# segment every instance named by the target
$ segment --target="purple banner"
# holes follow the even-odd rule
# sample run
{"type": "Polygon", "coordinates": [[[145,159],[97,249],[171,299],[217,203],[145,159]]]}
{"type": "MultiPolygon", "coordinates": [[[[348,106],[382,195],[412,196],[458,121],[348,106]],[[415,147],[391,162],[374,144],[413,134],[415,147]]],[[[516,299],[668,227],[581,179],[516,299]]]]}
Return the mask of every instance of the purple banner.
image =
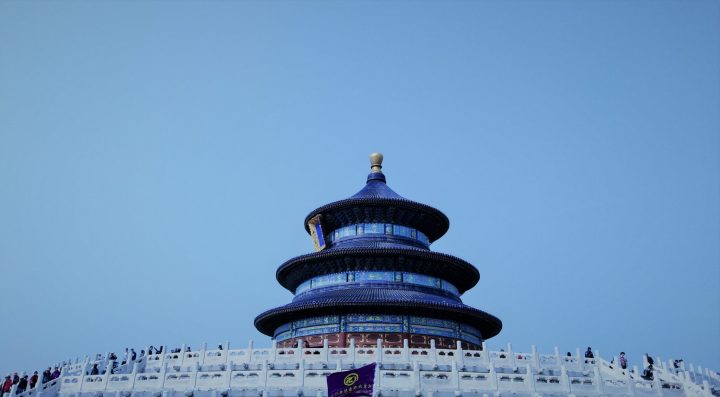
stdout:
{"type": "Polygon", "coordinates": [[[327,377],[328,393],[328,397],[363,397],[372,396],[374,384],[376,363],[373,363],[354,370],[338,372],[331,374],[327,377]]]}

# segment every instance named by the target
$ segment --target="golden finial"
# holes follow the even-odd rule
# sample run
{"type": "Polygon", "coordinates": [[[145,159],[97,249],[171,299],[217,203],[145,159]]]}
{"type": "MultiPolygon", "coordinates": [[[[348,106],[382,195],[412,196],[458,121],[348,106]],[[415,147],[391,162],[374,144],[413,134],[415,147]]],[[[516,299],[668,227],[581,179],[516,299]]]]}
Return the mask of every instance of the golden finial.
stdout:
{"type": "Polygon", "coordinates": [[[381,172],[382,167],[383,155],[380,153],[375,152],[377,153],[373,153],[369,155],[371,166],[371,172],[374,173],[382,173],[382,170],[381,172]]]}

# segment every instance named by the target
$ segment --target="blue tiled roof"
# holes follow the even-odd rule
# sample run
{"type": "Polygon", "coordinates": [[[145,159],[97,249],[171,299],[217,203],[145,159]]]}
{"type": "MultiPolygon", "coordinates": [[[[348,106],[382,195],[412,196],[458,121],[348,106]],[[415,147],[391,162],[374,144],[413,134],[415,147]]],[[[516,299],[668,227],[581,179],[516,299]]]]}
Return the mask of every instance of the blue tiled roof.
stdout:
{"type": "Polygon", "coordinates": [[[425,293],[417,290],[367,286],[363,288],[352,288],[338,289],[301,296],[294,302],[265,312],[256,317],[255,322],[256,328],[262,332],[271,335],[276,327],[287,322],[313,315],[361,312],[366,313],[400,313],[417,315],[461,321],[478,329],[482,332],[484,338],[489,338],[496,335],[502,327],[501,321],[497,318],[480,310],[465,305],[458,300],[449,298],[442,295],[425,293]]]}
{"type": "Polygon", "coordinates": [[[411,241],[396,239],[390,239],[382,240],[375,238],[355,238],[334,243],[327,251],[352,248],[373,248],[413,249],[425,251],[429,250],[419,243],[415,243],[411,241]]]}
{"type": "Polygon", "coordinates": [[[458,288],[461,293],[473,287],[480,279],[479,271],[471,264],[459,258],[446,254],[408,246],[394,247],[379,247],[367,245],[367,241],[363,241],[362,247],[352,247],[342,246],[296,257],[285,262],[276,270],[276,278],[282,286],[291,291],[295,290],[299,284],[312,276],[346,271],[380,269],[415,272],[440,277],[450,282],[458,288]]]}
{"type": "Polygon", "coordinates": [[[386,184],[386,179],[382,173],[372,173],[368,176],[368,180],[365,186],[357,193],[350,197],[351,199],[370,198],[386,198],[406,200],[406,199],[395,192],[386,184]]]}
{"type": "Polygon", "coordinates": [[[433,242],[446,233],[449,227],[449,220],[442,212],[430,206],[404,198],[391,189],[386,183],[385,174],[378,172],[368,174],[367,183],[363,188],[351,197],[330,203],[316,209],[306,216],[304,223],[305,230],[309,232],[308,222],[318,214],[322,215],[321,222],[325,231],[331,231],[340,227],[365,222],[383,222],[403,225],[420,230],[433,242]]]}

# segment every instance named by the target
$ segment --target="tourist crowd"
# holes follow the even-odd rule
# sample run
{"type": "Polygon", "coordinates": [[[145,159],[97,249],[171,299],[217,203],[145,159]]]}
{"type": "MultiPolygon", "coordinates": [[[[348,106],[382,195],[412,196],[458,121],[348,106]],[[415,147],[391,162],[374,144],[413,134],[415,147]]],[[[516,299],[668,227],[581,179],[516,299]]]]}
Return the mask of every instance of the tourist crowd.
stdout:
{"type": "Polygon", "coordinates": [[[42,378],[39,378],[38,371],[34,371],[33,375],[29,376],[24,372],[20,375],[16,372],[12,375],[8,374],[0,387],[0,395],[10,394],[13,386],[16,385],[16,394],[20,394],[29,389],[34,389],[39,381],[44,384],[60,377],[60,371],[58,367],[55,367],[53,371],[49,366],[42,374],[42,378]]]}
{"type": "MultiPolygon", "coordinates": [[[[41,375],[35,370],[31,376],[24,372],[20,373],[16,372],[12,374],[8,374],[0,384],[0,397],[9,397],[15,385],[15,394],[18,395],[28,390],[34,389],[38,384],[43,385],[51,381],[60,377],[61,373],[60,368],[68,364],[64,361],[62,365],[54,367],[48,367],[41,375]]],[[[126,348],[124,358],[120,365],[124,365],[129,362],[133,362],[145,355],[145,350],[140,350],[139,356],[133,348],[126,348]]],[[[85,374],[88,375],[96,375],[101,373],[97,362],[105,360],[104,354],[95,354],[95,363],[92,364],[92,369],[85,374]]],[[[112,361],[111,374],[118,366],[118,356],[114,353],[109,353],[107,356],[108,361],[112,361]]],[[[159,354],[163,352],[163,345],[158,350],[152,346],[148,349],[148,354],[159,354]]],[[[106,369],[102,369],[102,374],[106,373],[106,369]]]]}

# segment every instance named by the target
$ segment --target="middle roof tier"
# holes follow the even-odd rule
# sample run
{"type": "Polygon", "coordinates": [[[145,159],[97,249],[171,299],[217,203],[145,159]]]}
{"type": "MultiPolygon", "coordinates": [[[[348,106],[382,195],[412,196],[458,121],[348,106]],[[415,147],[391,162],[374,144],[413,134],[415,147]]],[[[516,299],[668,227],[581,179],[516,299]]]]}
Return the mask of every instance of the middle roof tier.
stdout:
{"type": "Polygon", "coordinates": [[[459,293],[463,293],[476,285],[480,278],[479,271],[471,264],[461,259],[451,255],[410,247],[378,244],[378,246],[370,246],[347,248],[336,248],[317,252],[292,258],[284,263],[277,269],[276,278],[283,287],[294,293],[299,285],[312,278],[320,275],[356,271],[395,271],[417,273],[440,278],[447,281],[456,287],[459,293]]]}

